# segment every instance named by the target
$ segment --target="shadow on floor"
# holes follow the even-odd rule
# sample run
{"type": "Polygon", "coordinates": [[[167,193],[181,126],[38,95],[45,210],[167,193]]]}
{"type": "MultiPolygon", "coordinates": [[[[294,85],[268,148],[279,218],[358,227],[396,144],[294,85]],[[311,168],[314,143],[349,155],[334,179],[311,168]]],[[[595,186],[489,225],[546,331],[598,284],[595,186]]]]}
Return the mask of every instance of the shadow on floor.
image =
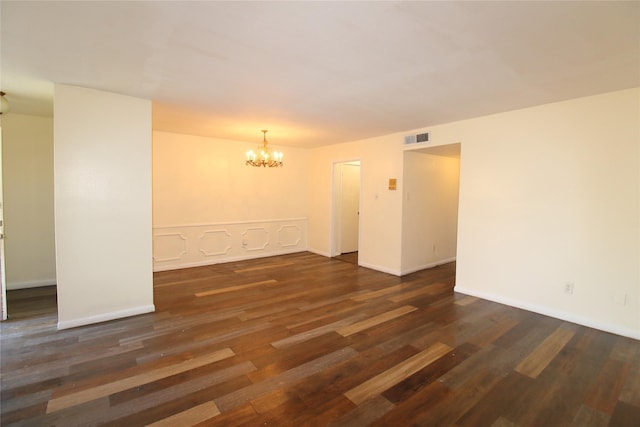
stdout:
{"type": "Polygon", "coordinates": [[[356,252],[344,253],[334,257],[332,258],[342,261],[350,263],[356,265],[358,265],[358,251],[354,251],[356,252]]]}

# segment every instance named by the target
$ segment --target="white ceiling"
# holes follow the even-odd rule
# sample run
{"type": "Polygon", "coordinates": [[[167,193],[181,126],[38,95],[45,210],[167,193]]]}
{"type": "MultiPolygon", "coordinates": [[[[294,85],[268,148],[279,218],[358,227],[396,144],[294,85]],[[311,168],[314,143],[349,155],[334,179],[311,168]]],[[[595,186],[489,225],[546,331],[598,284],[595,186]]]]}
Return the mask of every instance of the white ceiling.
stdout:
{"type": "Polygon", "coordinates": [[[271,144],[310,147],[405,131],[482,115],[615,90],[640,86],[640,2],[212,2],[50,2],[18,2],[1,0],[1,86],[15,113],[52,115],[53,82],[89,87],[154,100],[154,129],[250,141],[261,141],[260,129],[268,129],[271,144]]]}

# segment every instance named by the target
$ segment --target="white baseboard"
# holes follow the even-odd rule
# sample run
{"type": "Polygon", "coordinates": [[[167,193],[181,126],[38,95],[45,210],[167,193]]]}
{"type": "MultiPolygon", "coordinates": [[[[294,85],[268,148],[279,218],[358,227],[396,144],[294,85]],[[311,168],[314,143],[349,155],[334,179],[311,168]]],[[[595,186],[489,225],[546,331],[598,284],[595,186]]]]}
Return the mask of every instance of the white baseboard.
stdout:
{"type": "Polygon", "coordinates": [[[363,262],[359,262],[360,266],[372,269],[378,271],[397,276],[403,276],[415,272],[434,267],[451,262],[456,261],[456,257],[440,260],[422,265],[420,266],[402,270],[391,269],[389,268],[363,262]]]}
{"type": "Polygon", "coordinates": [[[436,261],[419,266],[401,270],[401,275],[405,275],[419,271],[445,264],[456,261],[456,256],[450,258],[436,261]]]}
{"type": "Polygon", "coordinates": [[[371,269],[385,273],[397,276],[401,276],[402,275],[400,270],[390,269],[389,268],[363,262],[359,261],[358,264],[359,266],[371,269]]]}
{"type": "Polygon", "coordinates": [[[315,254],[329,258],[331,258],[332,257],[329,252],[322,251],[311,248],[307,248],[307,251],[315,254]]]}
{"type": "Polygon", "coordinates": [[[529,303],[498,295],[470,290],[460,286],[455,286],[454,291],[460,293],[473,296],[514,307],[551,317],[618,335],[640,340],[640,331],[627,328],[617,325],[598,321],[579,315],[529,303]]]}
{"type": "Polygon", "coordinates": [[[57,281],[54,277],[53,279],[47,279],[34,281],[24,282],[7,282],[7,290],[11,290],[24,289],[40,287],[56,285],[57,281]]]}
{"type": "Polygon", "coordinates": [[[104,322],[121,318],[128,317],[153,312],[155,311],[155,306],[153,304],[144,306],[134,307],[123,310],[85,317],[71,320],[59,321],[57,327],[59,330],[66,329],[98,323],[104,322]]]}
{"type": "Polygon", "coordinates": [[[223,260],[206,260],[188,263],[182,263],[177,266],[156,266],[153,271],[156,272],[176,270],[180,269],[198,267],[240,261],[283,255],[297,253],[306,251],[306,249],[298,249],[291,251],[283,251],[255,254],[248,256],[240,256],[227,258],[223,260]]]}
{"type": "MultiPolygon", "coordinates": [[[[381,272],[397,276],[401,276],[400,271],[391,269],[368,263],[359,261],[358,266],[367,268],[381,272]]],[[[308,247],[307,251],[315,254],[323,256],[329,258],[334,258],[328,252],[316,250],[308,247]]]]}

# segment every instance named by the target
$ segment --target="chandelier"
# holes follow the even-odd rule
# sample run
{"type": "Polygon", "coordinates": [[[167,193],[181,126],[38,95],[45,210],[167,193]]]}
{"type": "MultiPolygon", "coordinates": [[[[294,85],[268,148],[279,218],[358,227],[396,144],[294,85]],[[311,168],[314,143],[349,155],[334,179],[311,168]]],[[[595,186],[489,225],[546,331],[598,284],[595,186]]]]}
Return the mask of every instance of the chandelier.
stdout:
{"type": "Polygon", "coordinates": [[[5,97],[5,92],[1,91],[0,92],[0,115],[2,115],[8,112],[9,110],[9,104],[6,98],[5,97]]]}
{"type": "Polygon", "coordinates": [[[266,137],[267,130],[262,130],[263,134],[263,144],[255,150],[251,150],[246,153],[246,165],[249,165],[259,167],[279,167],[283,166],[282,158],[284,153],[276,151],[271,152],[267,145],[268,144],[266,137]]]}

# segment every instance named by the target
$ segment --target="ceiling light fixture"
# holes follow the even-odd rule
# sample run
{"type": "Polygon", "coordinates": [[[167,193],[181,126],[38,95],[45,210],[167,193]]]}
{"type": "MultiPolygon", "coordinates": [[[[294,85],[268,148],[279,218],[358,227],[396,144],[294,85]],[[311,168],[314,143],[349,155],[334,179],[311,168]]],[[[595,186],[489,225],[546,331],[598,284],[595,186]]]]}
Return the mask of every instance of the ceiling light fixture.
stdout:
{"type": "Polygon", "coordinates": [[[8,112],[10,108],[9,103],[5,97],[5,92],[1,91],[0,92],[0,115],[4,114],[8,112]]]}
{"type": "Polygon", "coordinates": [[[266,134],[268,130],[261,130],[263,133],[263,144],[255,150],[251,150],[246,153],[246,165],[249,165],[259,167],[279,167],[283,166],[282,158],[284,153],[276,151],[271,152],[267,145],[266,134]]]}

